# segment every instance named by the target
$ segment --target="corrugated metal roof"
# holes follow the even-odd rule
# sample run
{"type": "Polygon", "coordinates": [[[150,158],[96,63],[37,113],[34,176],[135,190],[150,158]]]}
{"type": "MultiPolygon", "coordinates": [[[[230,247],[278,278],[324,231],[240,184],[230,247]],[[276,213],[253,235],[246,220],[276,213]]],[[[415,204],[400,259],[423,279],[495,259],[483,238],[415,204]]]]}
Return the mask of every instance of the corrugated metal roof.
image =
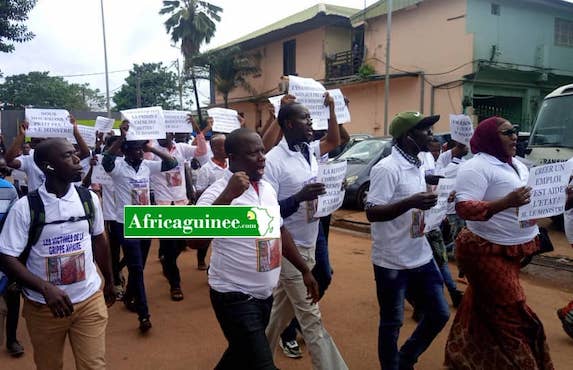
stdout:
{"type": "MultiPolygon", "coordinates": [[[[351,16],[351,21],[353,28],[363,23],[365,19],[368,19],[376,17],[387,14],[387,0],[381,0],[356,13],[351,16]]],[[[392,9],[393,12],[412,6],[413,6],[425,0],[393,0],[392,9]]]]}
{"type": "Polygon", "coordinates": [[[235,40],[214,49],[215,50],[222,49],[248,41],[275,31],[289,27],[298,23],[301,23],[312,19],[320,14],[338,16],[350,18],[350,16],[356,13],[359,9],[345,7],[322,3],[319,3],[309,8],[278,21],[265,27],[255,31],[235,40]]]}

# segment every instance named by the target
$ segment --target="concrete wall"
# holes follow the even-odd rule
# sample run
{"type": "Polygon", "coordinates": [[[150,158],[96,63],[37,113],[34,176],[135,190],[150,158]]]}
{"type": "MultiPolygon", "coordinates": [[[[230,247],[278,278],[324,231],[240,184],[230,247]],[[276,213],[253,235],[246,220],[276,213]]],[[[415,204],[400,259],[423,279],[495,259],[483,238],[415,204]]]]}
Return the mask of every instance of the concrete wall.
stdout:
{"type": "Polygon", "coordinates": [[[573,6],[557,8],[547,5],[534,4],[523,0],[495,0],[494,2],[500,6],[500,16],[491,14],[491,7],[492,1],[480,0],[468,0],[467,16],[467,31],[474,34],[474,59],[490,59],[492,53],[492,46],[496,45],[499,51],[494,60],[501,62],[560,69],[569,71],[559,71],[563,74],[573,75],[573,47],[556,46],[554,37],[555,27],[555,18],[561,18],[566,20],[573,21],[573,6]]]}
{"type": "MultiPolygon", "coordinates": [[[[266,45],[263,47],[246,51],[253,54],[260,53],[261,57],[260,62],[260,67],[261,71],[259,75],[249,77],[248,81],[258,94],[275,90],[272,94],[278,94],[277,88],[283,73],[283,42],[296,39],[296,71],[300,77],[309,77],[319,80],[325,77],[325,42],[327,30],[325,26],[299,34],[292,37],[285,38],[266,45]]],[[[242,88],[238,88],[230,93],[229,100],[245,98],[251,95],[242,88]]],[[[328,45],[329,50],[340,51],[341,44],[346,43],[346,41],[334,42],[335,36],[331,36],[328,45]]],[[[216,103],[219,104],[223,102],[222,96],[216,93],[216,103]]],[[[348,34],[343,36],[348,39],[348,49],[350,45],[350,30],[347,30],[348,34]]],[[[331,28],[328,32],[332,30],[337,34],[343,33],[337,28],[331,28]]]]}

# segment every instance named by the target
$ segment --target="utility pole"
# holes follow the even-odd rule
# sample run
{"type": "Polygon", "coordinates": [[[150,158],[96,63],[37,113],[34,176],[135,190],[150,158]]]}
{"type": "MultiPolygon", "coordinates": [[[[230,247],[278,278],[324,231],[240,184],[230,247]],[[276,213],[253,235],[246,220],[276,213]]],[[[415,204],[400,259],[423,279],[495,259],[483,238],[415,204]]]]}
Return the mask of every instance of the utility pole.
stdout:
{"type": "Polygon", "coordinates": [[[139,72],[137,72],[136,77],[136,104],[137,108],[141,108],[141,81],[140,77],[139,72]]]}
{"type": "Polygon", "coordinates": [[[384,107],[384,136],[388,135],[388,109],[389,105],[390,83],[390,56],[391,34],[391,25],[393,5],[393,0],[387,0],[387,11],[386,50],[385,73],[385,84],[384,107]]]}
{"type": "Polygon", "coordinates": [[[110,103],[109,84],[108,67],[107,58],[106,37],[104,17],[104,15],[103,0],[100,0],[101,10],[102,23],[103,39],[104,51],[105,71],[106,93],[106,103],[107,115],[109,119],[111,116],[110,103]]]}

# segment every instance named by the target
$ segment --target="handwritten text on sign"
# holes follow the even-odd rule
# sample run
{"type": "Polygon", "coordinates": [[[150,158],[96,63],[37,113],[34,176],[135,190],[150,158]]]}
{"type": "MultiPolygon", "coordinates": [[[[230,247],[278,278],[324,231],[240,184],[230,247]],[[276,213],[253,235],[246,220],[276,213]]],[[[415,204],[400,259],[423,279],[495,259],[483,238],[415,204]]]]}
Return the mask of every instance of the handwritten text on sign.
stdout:
{"type": "Polygon", "coordinates": [[[113,125],[115,121],[113,118],[109,118],[98,116],[96,118],[95,126],[95,130],[99,132],[107,133],[111,131],[113,127],[113,125]]]}
{"type": "Polygon", "coordinates": [[[454,189],[456,179],[454,178],[447,179],[442,177],[439,181],[436,191],[438,194],[437,204],[432,208],[424,212],[425,226],[425,232],[428,232],[440,226],[447,214],[448,206],[448,198],[450,194],[454,189]]]}
{"type": "Polygon", "coordinates": [[[160,139],[165,139],[166,135],[163,111],[161,107],[148,107],[146,108],[140,108],[121,111],[122,116],[129,121],[129,129],[127,133],[126,139],[130,141],[135,140],[160,139]]]}
{"type": "MultiPolygon", "coordinates": [[[[95,127],[80,125],[78,125],[78,130],[80,134],[86,143],[89,147],[94,147],[96,142],[96,131],[95,127]]],[[[73,144],[77,144],[77,142],[73,134],[68,138],[73,144]]]]}
{"type": "Polygon", "coordinates": [[[213,124],[212,129],[214,132],[229,133],[236,129],[240,128],[240,123],[238,119],[238,113],[236,110],[221,108],[213,108],[207,110],[209,117],[213,118],[213,124]]]}
{"type": "Polygon", "coordinates": [[[190,113],[186,111],[168,110],[163,111],[165,122],[166,131],[174,133],[189,133],[193,132],[193,127],[191,123],[187,121],[187,120],[190,113]]]}
{"type": "Polygon", "coordinates": [[[305,78],[294,76],[289,76],[289,85],[288,92],[296,97],[296,101],[304,105],[309,110],[313,123],[313,130],[322,130],[327,129],[330,116],[330,111],[324,104],[324,98],[325,88],[318,82],[310,78],[305,78]]]}
{"type": "Polygon", "coordinates": [[[347,162],[345,161],[319,165],[318,174],[318,182],[323,183],[326,189],[326,194],[319,196],[318,199],[317,210],[313,217],[317,218],[322,217],[330,214],[338,209],[343,203],[345,192],[341,187],[346,176],[347,162]]]}
{"type": "Polygon", "coordinates": [[[531,187],[531,199],[530,203],[519,208],[518,219],[521,221],[549,217],[563,213],[566,199],[565,190],[569,181],[572,169],[568,163],[561,162],[535,167],[530,170],[530,174],[527,186],[531,187]]]}
{"type": "Polygon", "coordinates": [[[73,127],[69,120],[69,113],[67,110],[59,109],[25,109],[25,117],[29,124],[29,125],[26,135],[29,137],[49,137],[69,137],[73,135],[73,127]]]}
{"type": "Polygon", "coordinates": [[[344,96],[340,89],[334,89],[332,90],[328,90],[329,94],[333,97],[335,104],[335,111],[336,117],[338,124],[347,123],[351,121],[350,113],[348,108],[344,100],[344,96]]]}
{"type": "Polygon", "coordinates": [[[463,115],[454,115],[450,114],[450,122],[451,138],[455,141],[469,146],[469,143],[473,134],[473,125],[471,120],[469,116],[463,115]]]}

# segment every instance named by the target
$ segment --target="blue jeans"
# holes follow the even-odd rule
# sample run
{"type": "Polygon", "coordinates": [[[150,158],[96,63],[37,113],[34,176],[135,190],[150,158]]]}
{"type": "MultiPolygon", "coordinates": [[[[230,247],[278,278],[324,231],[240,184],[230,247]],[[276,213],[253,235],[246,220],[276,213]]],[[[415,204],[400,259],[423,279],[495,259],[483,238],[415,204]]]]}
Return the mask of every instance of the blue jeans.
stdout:
{"type": "Polygon", "coordinates": [[[117,235],[120,235],[120,241],[128,271],[128,280],[124,296],[124,301],[128,302],[134,300],[139,319],[149,318],[149,313],[144,282],[144,270],[151,243],[151,239],[138,239],[124,238],[123,233],[123,224],[116,222],[113,226],[117,235]]]}
{"type": "Polygon", "coordinates": [[[382,370],[412,369],[418,358],[429,346],[445,325],[449,318],[449,309],[443,291],[443,279],[433,259],[427,264],[413,269],[399,270],[389,269],[374,265],[374,271],[378,301],[380,309],[380,318],[378,342],[378,355],[382,370]],[[423,311],[423,317],[410,337],[398,351],[397,344],[400,329],[403,323],[404,303],[407,290],[419,309],[423,311]]]}
{"type": "Polygon", "coordinates": [[[274,364],[272,353],[265,332],[270,316],[273,300],[272,294],[268,299],[257,299],[248,295],[238,292],[223,293],[210,289],[210,299],[218,321],[229,344],[227,349],[216,366],[215,370],[238,369],[269,370],[278,370],[274,364]]]}

